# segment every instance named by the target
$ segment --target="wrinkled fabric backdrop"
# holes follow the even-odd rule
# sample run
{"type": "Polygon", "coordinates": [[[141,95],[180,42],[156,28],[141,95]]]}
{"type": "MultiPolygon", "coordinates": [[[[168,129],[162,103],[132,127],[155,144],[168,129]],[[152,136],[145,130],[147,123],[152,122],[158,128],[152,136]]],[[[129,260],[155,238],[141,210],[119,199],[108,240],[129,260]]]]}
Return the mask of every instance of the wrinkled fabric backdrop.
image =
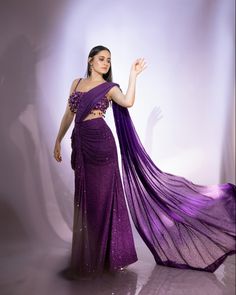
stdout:
{"type": "MultiPolygon", "coordinates": [[[[101,44],[111,49],[114,82],[119,83],[122,89],[126,91],[131,63],[138,57],[145,57],[149,67],[138,77],[135,105],[129,110],[138,133],[146,149],[158,167],[164,171],[183,176],[199,184],[213,184],[227,182],[235,183],[234,122],[234,1],[208,0],[179,0],[171,1],[157,0],[139,2],[135,1],[73,1],[59,0],[35,1],[23,0],[19,2],[11,1],[0,1],[0,28],[1,34],[0,59],[1,114],[0,119],[1,141],[0,165],[1,169],[0,181],[1,247],[13,245],[19,249],[21,244],[38,242],[54,246],[70,245],[72,235],[74,176],[70,164],[71,148],[70,144],[71,126],[62,143],[62,154],[63,162],[59,164],[53,158],[54,143],[66,105],[71,84],[74,78],[85,76],[88,51],[94,46],[101,44]]],[[[105,119],[111,127],[117,142],[111,108],[109,108],[105,119]]],[[[140,240],[134,228],[136,242],[140,240]]]]}

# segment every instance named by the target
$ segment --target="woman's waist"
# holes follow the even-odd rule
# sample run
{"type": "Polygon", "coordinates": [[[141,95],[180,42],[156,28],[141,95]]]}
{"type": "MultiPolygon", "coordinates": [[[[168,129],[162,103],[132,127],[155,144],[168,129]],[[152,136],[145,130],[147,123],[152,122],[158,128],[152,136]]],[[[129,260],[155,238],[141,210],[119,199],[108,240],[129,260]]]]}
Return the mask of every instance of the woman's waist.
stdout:
{"type": "Polygon", "coordinates": [[[77,122],[75,120],[74,128],[72,132],[72,136],[74,134],[78,134],[91,133],[95,134],[96,133],[106,132],[107,130],[111,131],[109,126],[107,124],[103,117],[97,117],[95,118],[87,119],[83,121],[77,122]]]}
{"type": "Polygon", "coordinates": [[[75,143],[80,143],[85,142],[94,144],[100,142],[100,143],[105,142],[108,140],[113,140],[113,134],[110,128],[107,124],[105,120],[102,118],[93,118],[95,119],[87,120],[83,121],[74,125],[74,128],[71,135],[72,143],[77,144],[75,143]]]}
{"type": "Polygon", "coordinates": [[[92,126],[90,127],[94,126],[107,124],[106,123],[106,121],[105,121],[103,116],[87,116],[86,118],[79,122],[76,122],[76,119],[75,122],[74,127],[79,128],[83,126],[92,126]]]}

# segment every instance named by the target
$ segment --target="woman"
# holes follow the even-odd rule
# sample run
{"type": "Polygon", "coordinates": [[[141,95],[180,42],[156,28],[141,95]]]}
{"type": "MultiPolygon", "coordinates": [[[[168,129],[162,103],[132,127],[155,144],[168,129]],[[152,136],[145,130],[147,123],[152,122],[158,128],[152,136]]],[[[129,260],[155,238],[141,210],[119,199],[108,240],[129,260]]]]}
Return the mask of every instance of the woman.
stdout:
{"type": "Polygon", "coordinates": [[[225,259],[229,255],[235,254],[235,204],[236,186],[230,183],[207,186],[197,185],[182,177],[163,172],[154,164],[143,147],[140,141],[128,112],[128,108],[134,104],[136,78],[146,67],[145,59],[138,59],[132,64],[127,92],[123,94],[118,84],[112,82],[111,54],[108,48],[101,46],[96,46],[89,52],[87,75],[86,79],[78,79],[73,82],[65,114],[63,117],[54,148],[54,157],[58,162],[62,161],[60,144],[76,113],[74,127],[71,138],[72,144],[71,164],[75,174],[74,212],[72,249],[70,267],[71,272],[79,277],[111,271],[119,270],[137,260],[124,194],[125,192],[132,218],[139,233],[151,251],[157,264],[168,266],[213,272],[225,259]],[[121,152],[124,192],[122,185],[118,164],[117,152],[114,138],[110,129],[103,118],[110,102],[111,103],[121,152]]]}

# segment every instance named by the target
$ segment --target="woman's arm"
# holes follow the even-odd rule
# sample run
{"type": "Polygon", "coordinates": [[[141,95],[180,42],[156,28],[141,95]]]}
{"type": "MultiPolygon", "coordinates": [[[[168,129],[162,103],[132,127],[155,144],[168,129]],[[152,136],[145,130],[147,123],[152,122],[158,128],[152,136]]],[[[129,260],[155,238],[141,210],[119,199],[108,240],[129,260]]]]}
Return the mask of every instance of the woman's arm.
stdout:
{"type": "Polygon", "coordinates": [[[62,118],[59,130],[56,140],[59,140],[57,141],[61,142],[63,138],[70,126],[72,122],[74,117],[74,113],[70,111],[69,104],[67,103],[66,109],[64,114],[62,118]]]}
{"type": "MultiPolygon", "coordinates": [[[[62,160],[61,153],[61,146],[60,144],[63,138],[70,126],[73,120],[75,114],[70,110],[69,104],[67,101],[66,109],[61,121],[61,122],[57,137],[56,138],[54,149],[54,158],[59,162],[63,161],[62,160]]],[[[77,79],[73,81],[73,82],[70,89],[70,95],[71,95],[78,80],[77,79]]]]}
{"type": "Polygon", "coordinates": [[[137,75],[143,71],[147,66],[146,63],[143,58],[138,58],[132,65],[129,78],[129,82],[127,91],[125,95],[122,93],[120,89],[116,86],[111,88],[111,89],[108,94],[111,98],[113,100],[118,104],[124,107],[132,107],[134,103],[135,99],[135,95],[136,79],[137,75]]]}

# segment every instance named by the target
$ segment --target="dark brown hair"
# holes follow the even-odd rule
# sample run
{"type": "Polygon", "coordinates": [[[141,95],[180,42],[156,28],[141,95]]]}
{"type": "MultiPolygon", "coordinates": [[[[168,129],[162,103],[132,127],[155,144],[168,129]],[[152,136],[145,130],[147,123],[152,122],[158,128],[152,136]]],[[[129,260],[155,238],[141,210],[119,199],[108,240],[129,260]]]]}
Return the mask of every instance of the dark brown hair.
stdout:
{"type": "MultiPolygon", "coordinates": [[[[109,49],[108,48],[101,45],[98,45],[91,49],[89,53],[88,58],[92,58],[96,55],[101,51],[103,50],[107,50],[110,54],[111,53],[109,49]]],[[[112,82],[112,67],[110,63],[110,66],[109,71],[105,74],[103,74],[104,81],[105,80],[109,82],[112,82]]],[[[91,73],[90,70],[89,62],[88,61],[87,67],[86,76],[89,77],[91,73]]]]}

